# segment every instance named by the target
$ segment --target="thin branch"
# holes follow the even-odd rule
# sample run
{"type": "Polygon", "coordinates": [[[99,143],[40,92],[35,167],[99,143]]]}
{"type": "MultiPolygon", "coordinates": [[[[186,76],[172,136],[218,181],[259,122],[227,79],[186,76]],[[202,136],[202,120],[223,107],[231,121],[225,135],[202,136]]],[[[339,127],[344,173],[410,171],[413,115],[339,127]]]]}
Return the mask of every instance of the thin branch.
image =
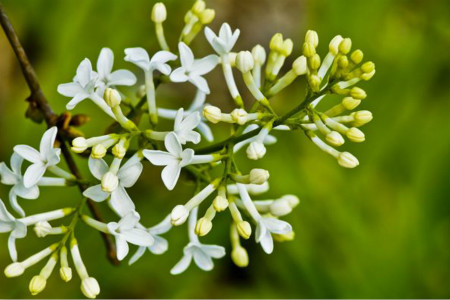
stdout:
{"type": "MultiPolygon", "coordinates": [[[[0,23],[15,53],[20,65],[24,77],[31,93],[29,101],[37,104],[37,108],[41,111],[48,127],[54,126],[57,119],[58,119],[58,115],[54,113],[49,103],[41,90],[37,77],[33,68],[6,13],[0,3],[0,23]]],[[[58,134],[58,138],[63,156],[71,172],[76,178],[81,180],[82,178],[81,174],[69,150],[63,135],[58,134]]],[[[108,259],[115,265],[119,264],[116,254],[116,248],[111,236],[101,233],[103,239],[107,250],[108,259]]],[[[102,221],[102,216],[92,200],[88,198],[88,206],[95,219],[102,221]]],[[[78,182],[78,186],[81,192],[82,192],[88,187],[84,184],[78,182]]]]}

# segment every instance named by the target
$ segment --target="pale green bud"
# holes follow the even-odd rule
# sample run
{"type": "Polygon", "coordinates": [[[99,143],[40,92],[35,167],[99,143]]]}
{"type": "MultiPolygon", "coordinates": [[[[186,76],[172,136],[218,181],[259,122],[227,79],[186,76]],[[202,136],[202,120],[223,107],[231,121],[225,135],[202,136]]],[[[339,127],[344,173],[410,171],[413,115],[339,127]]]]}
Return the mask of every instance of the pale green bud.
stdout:
{"type": "Polygon", "coordinates": [[[341,152],[338,156],[337,158],[338,162],[339,165],[346,168],[353,168],[359,165],[359,162],[357,158],[350,153],[348,152],[341,152]]]}
{"type": "Polygon", "coordinates": [[[283,242],[290,241],[294,240],[295,236],[295,232],[293,231],[290,232],[286,234],[272,234],[273,239],[278,242],[283,242]]]}
{"type": "Polygon", "coordinates": [[[299,76],[307,73],[307,61],[306,57],[302,55],[295,60],[292,65],[292,68],[296,75],[299,76]]]}
{"type": "Polygon", "coordinates": [[[41,275],[35,275],[30,282],[29,287],[30,292],[33,296],[38,294],[44,290],[46,286],[46,283],[47,281],[45,277],[41,275]]]}
{"type": "Polygon", "coordinates": [[[254,59],[255,64],[260,65],[264,64],[264,63],[266,59],[266,52],[264,48],[260,45],[255,45],[252,50],[252,54],[254,59]]]}
{"type": "Polygon", "coordinates": [[[213,9],[206,9],[200,14],[199,18],[201,23],[204,25],[211,23],[214,20],[215,16],[215,10],[213,9]]]}
{"type": "Polygon", "coordinates": [[[105,100],[108,105],[108,106],[113,107],[120,105],[121,101],[121,97],[119,93],[116,89],[108,88],[105,91],[105,100]]]}
{"type": "Polygon", "coordinates": [[[350,38],[344,38],[339,45],[339,52],[341,52],[343,54],[348,54],[350,52],[352,44],[352,42],[350,38]]]}
{"type": "Polygon", "coordinates": [[[249,180],[251,184],[255,184],[259,185],[263,184],[269,179],[270,175],[268,171],[263,169],[256,168],[251,170],[249,176],[249,180]]]}
{"type": "Polygon", "coordinates": [[[216,211],[219,212],[223,211],[228,207],[229,203],[227,199],[228,198],[226,198],[222,196],[218,195],[213,201],[213,206],[216,211]]]}
{"type": "Polygon", "coordinates": [[[101,179],[101,189],[105,192],[110,193],[114,191],[118,186],[119,182],[119,180],[116,174],[113,173],[108,171],[108,172],[105,173],[101,179]]]}
{"type": "Polygon", "coordinates": [[[349,62],[347,56],[343,55],[345,56],[340,56],[337,61],[338,66],[343,69],[344,69],[348,66],[349,62]]]}
{"type": "Polygon", "coordinates": [[[339,132],[335,131],[330,131],[326,136],[326,141],[330,144],[334,146],[341,146],[345,141],[341,134],[339,132]]]}
{"type": "Polygon", "coordinates": [[[92,146],[91,157],[97,159],[103,158],[106,154],[107,149],[106,148],[105,146],[101,144],[98,144],[93,147],[92,146]]]}
{"type": "Polygon", "coordinates": [[[203,112],[204,117],[210,122],[215,124],[221,121],[221,118],[222,116],[220,108],[214,106],[208,105],[204,107],[203,112]]]}
{"type": "Polygon", "coordinates": [[[165,5],[161,2],[157,2],[153,7],[151,15],[151,18],[154,23],[161,23],[165,21],[167,16],[167,13],[165,5]]]}
{"type": "Polygon", "coordinates": [[[356,107],[360,105],[361,101],[362,100],[351,98],[353,97],[345,97],[341,102],[344,107],[348,110],[352,110],[356,108],[356,107]]]}
{"type": "Polygon", "coordinates": [[[369,61],[361,65],[361,70],[365,73],[369,73],[375,70],[375,64],[373,62],[369,61]]]}
{"type": "Polygon", "coordinates": [[[83,137],[78,137],[72,140],[72,150],[76,153],[81,153],[85,151],[88,147],[87,140],[83,137]]]}
{"type": "Polygon", "coordinates": [[[251,236],[252,230],[250,224],[246,221],[241,221],[237,223],[236,227],[239,234],[242,238],[247,239],[251,236]]]}
{"type": "Polygon", "coordinates": [[[354,64],[358,64],[362,61],[364,56],[362,51],[358,49],[354,51],[353,51],[350,57],[350,58],[354,64]]]}
{"type": "Polygon", "coordinates": [[[316,50],[312,44],[308,43],[305,42],[303,45],[303,55],[309,58],[310,57],[312,57],[315,53],[316,55],[316,50]]]}
{"type": "Polygon", "coordinates": [[[291,39],[287,39],[283,42],[282,49],[280,49],[280,53],[284,56],[286,57],[290,55],[292,53],[293,47],[293,41],[291,39]]]}
{"type": "Polygon", "coordinates": [[[335,57],[339,52],[339,46],[343,39],[341,35],[337,35],[330,41],[329,46],[329,52],[333,54],[335,57]]]}
{"type": "Polygon", "coordinates": [[[315,91],[315,92],[319,91],[319,89],[321,81],[320,77],[314,74],[309,77],[309,83],[311,90],[315,91]]]}
{"type": "Polygon", "coordinates": [[[121,143],[118,143],[114,145],[112,149],[112,153],[114,156],[115,157],[120,159],[124,157],[126,154],[127,150],[125,146],[121,143]]]}
{"type": "Polygon", "coordinates": [[[236,66],[242,73],[246,73],[252,70],[254,66],[254,60],[252,55],[250,51],[241,51],[237,54],[236,59],[236,66]]]}
{"type": "Polygon", "coordinates": [[[201,217],[197,222],[195,228],[195,233],[200,236],[204,236],[208,234],[212,228],[213,224],[212,225],[212,221],[205,217],[201,217]]]}
{"type": "Polygon", "coordinates": [[[192,12],[198,15],[202,13],[205,9],[206,7],[206,3],[202,0],[197,0],[192,7],[192,12]]]}
{"type": "Polygon", "coordinates": [[[366,92],[362,89],[357,87],[353,87],[350,91],[350,96],[356,99],[360,99],[361,100],[366,98],[367,96],[366,92]]]}
{"type": "Polygon", "coordinates": [[[368,73],[364,73],[360,75],[360,78],[366,81],[370,80],[374,75],[375,74],[375,70],[371,71],[373,72],[368,73]]]}
{"type": "Polygon", "coordinates": [[[351,127],[346,133],[347,138],[351,141],[354,142],[362,142],[365,140],[365,136],[363,132],[359,129],[355,127],[351,127]]]}
{"type": "Polygon", "coordinates": [[[172,225],[177,226],[182,225],[187,219],[189,215],[189,211],[187,209],[184,205],[179,205],[175,206],[171,213],[171,221],[172,225]]]}
{"type": "Polygon", "coordinates": [[[35,224],[34,229],[35,232],[37,237],[41,238],[46,236],[51,232],[52,226],[46,221],[40,221],[35,224]]]}
{"type": "Polygon", "coordinates": [[[352,115],[354,119],[353,125],[358,127],[368,123],[373,119],[373,116],[371,112],[367,110],[364,110],[353,113],[352,115]]]}
{"type": "Polygon", "coordinates": [[[233,121],[240,125],[242,125],[246,123],[247,122],[248,114],[244,109],[234,109],[230,114],[233,121]]]}
{"type": "Polygon", "coordinates": [[[318,46],[319,42],[319,38],[317,32],[313,30],[308,30],[306,33],[305,38],[305,42],[308,43],[312,44],[315,48],[318,46]]]}
{"type": "Polygon", "coordinates": [[[69,267],[61,267],[59,271],[61,279],[66,282],[69,282],[72,278],[72,269],[69,267]]]}
{"type": "Polygon", "coordinates": [[[238,246],[234,248],[231,253],[231,257],[236,266],[243,268],[243,267],[247,267],[249,263],[249,258],[246,249],[241,246],[238,246]]]}
{"type": "Polygon", "coordinates": [[[271,39],[269,46],[272,51],[280,52],[283,47],[283,37],[281,33],[276,33],[271,39]]]}
{"type": "Polygon", "coordinates": [[[5,276],[9,278],[16,277],[17,277],[23,274],[25,270],[25,268],[23,264],[19,262],[14,262],[7,266],[4,271],[5,276]]]}
{"type": "Polygon", "coordinates": [[[82,280],[81,289],[82,293],[88,298],[93,299],[97,297],[97,296],[100,292],[100,287],[96,279],[92,277],[88,277],[82,280]]]}
{"type": "Polygon", "coordinates": [[[320,56],[316,53],[308,60],[310,69],[313,70],[318,70],[320,66],[321,62],[320,56]]]}

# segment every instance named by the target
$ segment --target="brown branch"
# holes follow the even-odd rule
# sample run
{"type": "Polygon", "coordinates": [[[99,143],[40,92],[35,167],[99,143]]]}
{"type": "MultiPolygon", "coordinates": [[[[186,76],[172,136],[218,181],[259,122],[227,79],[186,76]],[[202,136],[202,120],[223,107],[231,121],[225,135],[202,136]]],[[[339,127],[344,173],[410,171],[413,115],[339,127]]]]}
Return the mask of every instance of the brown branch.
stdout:
{"type": "MultiPolygon", "coordinates": [[[[0,23],[12,47],[19,62],[24,77],[31,93],[30,97],[28,99],[29,103],[34,103],[43,115],[47,125],[50,127],[56,125],[56,120],[58,119],[58,115],[54,113],[49,103],[43,93],[41,89],[34,70],[20,42],[18,37],[13,28],[10,21],[3,8],[0,3],[0,23]]],[[[58,133],[58,138],[63,156],[71,172],[76,178],[81,180],[82,178],[81,174],[77,166],[62,134],[58,133]]],[[[107,250],[108,259],[115,265],[119,264],[117,258],[115,245],[110,235],[101,233],[103,239],[107,250]]],[[[90,199],[88,199],[88,206],[95,219],[102,221],[101,215],[94,202],[90,199]]],[[[82,192],[88,187],[84,184],[78,182],[78,186],[81,192],[82,192]]]]}

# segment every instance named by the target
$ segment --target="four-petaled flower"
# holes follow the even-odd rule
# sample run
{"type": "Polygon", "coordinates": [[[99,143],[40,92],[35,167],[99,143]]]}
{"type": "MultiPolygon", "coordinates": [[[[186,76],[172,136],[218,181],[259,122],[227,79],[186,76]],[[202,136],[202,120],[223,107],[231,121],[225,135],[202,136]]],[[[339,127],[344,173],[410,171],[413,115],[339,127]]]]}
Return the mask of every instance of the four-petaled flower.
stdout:
{"type": "Polygon", "coordinates": [[[121,260],[126,257],[129,251],[128,243],[140,246],[147,247],[152,245],[154,241],[153,237],[146,230],[137,227],[140,217],[138,213],[134,211],[132,211],[127,214],[118,222],[111,222],[107,224],[108,231],[115,236],[117,251],[117,258],[121,260]]]}
{"type": "Polygon", "coordinates": [[[223,23],[219,31],[219,35],[218,36],[208,27],[205,28],[205,35],[208,41],[215,51],[220,55],[224,55],[230,52],[234,46],[238,38],[240,33],[240,29],[236,29],[233,33],[228,23],[223,23]]]}
{"type": "Polygon", "coordinates": [[[16,153],[11,156],[10,163],[11,168],[10,170],[4,162],[0,162],[0,169],[1,183],[8,185],[13,185],[9,193],[9,199],[12,206],[21,216],[25,216],[25,213],[18,203],[17,200],[17,196],[26,199],[37,199],[39,196],[39,189],[37,185],[33,185],[30,187],[25,187],[23,178],[21,168],[23,162],[23,158],[16,153]]]}
{"type": "Polygon", "coordinates": [[[18,145],[14,147],[14,151],[26,160],[32,163],[27,169],[23,177],[23,183],[25,188],[30,188],[38,183],[38,182],[43,176],[47,168],[57,165],[60,161],[60,156],[61,150],[58,148],[53,148],[57,133],[57,127],[52,127],[45,132],[40,143],[40,151],[37,150],[27,145],[18,145]]]}
{"type": "Polygon", "coordinates": [[[257,224],[256,228],[255,239],[257,243],[260,243],[263,249],[267,254],[272,254],[274,245],[273,242],[272,233],[277,234],[287,234],[291,232],[292,228],[290,224],[284,221],[275,218],[269,217],[261,217],[257,224]]]}
{"type": "Polygon", "coordinates": [[[177,56],[172,53],[168,51],[159,51],[152,56],[151,60],[146,50],[140,47],[136,47],[134,48],[129,48],[125,49],[125,60],[132,63],[136,65],[142,69],[146,72],[151,72],[155,70],[159,71],[165,75],[169,75],[171,71],[171,67],[167,63],[168,61],[175,60],[177,56]]]}
{"type": "Polygon", "coordinates": [[[181,144],[186,144],[187,142],[191,142],[196,144],[200,142],[201,138],[200,134],[193,130],[200,124],[201,120],[201,116],[199,112],[192,112],[185,116],[183,108],[180,108],[177,113],[175,117],[174,124],[174,130],[181,144]]]}
{"type": "Polygon", "coordinates": [[[24,223],[17,219],[12,216],[7,210],[2,200],[0,198],[0,233],[11,232],[8,241],[8,248],[10,256],[13,261],[17,261],[17,254],[15,242],[16,239],[25,237],[27,233],[27,227],[24,223]]]}
{"type": "Polygon", "coordinates": [[[131,72],[127,70],[123,69],[112,71],[114,60],[114,54],[110,48],[103,48],[101,51],[97,61],[97,65],[98,79],[97,86],[103,84],[108,87],[111,86],[131,86],[135,84],[137,80],[135,75],[131,72]]]}
{"type": "Polygon", "coordinates": [[[193,258],[197,266],[201,269],[205,271],[209,271],[213,269],[214,265],[212,258],[218,259],[223,257],[226,253],[224,247],[215,245],[206,245],[199,242],[191,242],[184,248],[183,253],[184,255],[180,261],[172,268],[170,272],[174,275],[179,274],[185,271],[189,266],[193,258]]]}
{"type": "Polygon", "coordinates": [[[179,47],[181,66],[173,71],[169,78],[174,82],[184,82],[189,81],[205,94],[209,94],[210,90],[207,81],[201,76],[210,72],[218,64],[219,60],[218,55],[209,55],[201,59],[194,59],[193,53],[189,47],[184,43],[180,41],[179,47]]]}
{"type": "Polygon", "coordinates": [[[125,189],[133,186],[141,174],[143,166],[139,159],[135,156],[127,161],[118,171],[116,175],[109,172],[109,167],[103,159],[99,159],[89,158],[89,169],[94,177],[100,180],[107,174],[112,176],[116,176],[115,180],[117,180],[112,190],[105,191],[101,184],[90,187],[84,191],[83,195],[97,202],[101,202],[105,200],[110,196],[111,196],[109,203],[119,216],[125,216],[131,211],[135,211],[135,206],[125,189]]]}

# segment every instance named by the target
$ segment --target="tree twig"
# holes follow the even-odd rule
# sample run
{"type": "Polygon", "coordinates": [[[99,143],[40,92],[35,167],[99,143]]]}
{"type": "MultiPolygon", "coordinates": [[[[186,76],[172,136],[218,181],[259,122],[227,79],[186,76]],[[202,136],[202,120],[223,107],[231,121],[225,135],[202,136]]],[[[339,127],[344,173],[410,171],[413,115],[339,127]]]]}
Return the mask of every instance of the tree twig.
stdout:
{"type": "MultiPolygon", "coordinates": [[[[55,125],[59,115],[55,114],[41,89],[34,70],[30,62],[8,17],[1,4],[0,5],[0,23],[12,47],[19,62],[24,77],[31,93],[30,97],[28,99],[29,103],[34,103],[39,110],[43,115],[47,125],[50,127],[55,125]]],[[[76,178],[81,180],[82,178],[81,174],[76,164],[64,138],[62,134],[58,134],[58,139],[60,142],[61,151],[70,171],[76,178]]],[[[107,250],[108,259],[115,265],[119,264],[116,254],[116,248],[111,236],[101,233],[103,239],[107,250]]],[[[88,199],[87,203],[90,210],[95,219],[102,221],[101,214],[92,200],[88,199]]],[[[78,186],[81,192],[82,192],[88,187],[84,184],[78,182],[78,186]]]]}

